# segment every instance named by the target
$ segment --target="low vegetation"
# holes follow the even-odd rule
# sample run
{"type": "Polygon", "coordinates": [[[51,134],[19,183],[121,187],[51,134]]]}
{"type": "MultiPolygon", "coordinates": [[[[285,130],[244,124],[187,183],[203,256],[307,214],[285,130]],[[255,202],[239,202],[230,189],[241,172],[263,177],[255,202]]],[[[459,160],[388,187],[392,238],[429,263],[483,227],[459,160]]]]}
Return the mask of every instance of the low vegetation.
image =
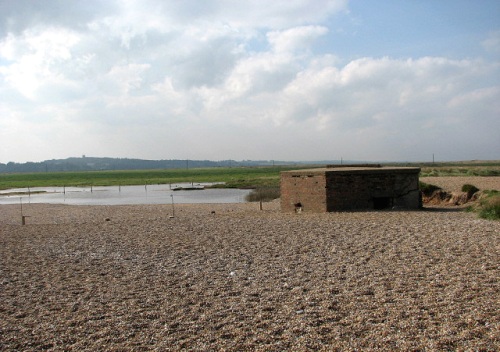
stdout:
{"type": "Polygon", "coordinates": [[[472,161],[442,162],[430,163],[392,163],[393,166],[398,166],[421,167],[420,177],[460,176],[500,176],[500,160],[494,161],[486,161],[474,160],[472,161]]]}
{"type": "Polygon", "coordinates": [[[306,166],[277,166],[275,167],[238,167],[186,169],[144,170],[112,171],[62,172],[19,173],[15,174],[0,174],[0,189],[59,186],[104,186],[127,185],[163,184],[189,182],[224,182],[223,188],[244,188],[279,187],[280,172],[293,169],[303,168],[306,166]]]}
{"type": "MultiPolygon", "coordinates": [[[[162,184],[190,182],[202,183],[219,182],[223,183],[211,187],[250,189],[255,190],[247,197],[247,201],[269,201],[280,197],[280,172],[289,170],[314,167],[313,165],[298,165],[251,167],[224,167],[152,170],[102,171],[58,172],[16,173],[0,173],[0,190],[17,188],[63,186],[71,187],[86,186],[140,185],[153,184],[162,184]]],[[[422,168],[421,177],[432,176],[500,176],[500,161],[486,162],[419,164],[393,164],[397,166],[418,166],[422,168]]],[[[491,191],[490,193],[482,192],[487,195],[478,202],[477,211],[481,217],[489,219],[499,219],[500,197],[499,192],[491,191]]],[[[442,189],[436,185],[420,182],[420,189],[424,197],[431,197],[433,193],[442,189]]],[[[464,184],[461,192],[466,192],[469,199],[480,189],[470,184],[464,184]]]]}
{"type": "Polygon", "coordinates": [[[462,165],[449,166],[445,164],[438,166],[428,166],[424,165],[420,166],[421,168],[421,172],[420,176],[424,177],[429,176],[500,176],[500,164],[494,163],[484,165],[482,164],[477,166],[473,165],[461,166],[462,165]]]}
{"type": "Polygon", "coordinates": [[[475,207],[468,210],[473,210],[477,212],[480,218],[491,220],[500,220],[500,192],[496,190],[491,191],[484,191],[483,196],[480,200],[478,205],[475,207]]]}
{"type": "MultiPolygon", "coordinates": [[[[314,167],[314,166],[301,164],[299,165],[251,167],[216,167],[181,169],[129,170],[119,171],[114,170],[92,171],[60,172],[8,173],[0,173],[0,189],[59,186],[103,186],[126,185],[161,184],[189,182],[225,182],[222,187],[239,188],[279,187],[280,171],[314,167]]],[[[408,166],[421,167],[421,177],[432,176],[500,176],[500,161],[489,161],[484,162],[428,163],[394,163],[393,166],[408,166]]]]}
{"type": "Polygon", "coordinates": [[[479,191],[479,190],[476,186],[469,184],[463,184],[461,191],[467,193],[467,197],[470,199],[475,193],[479,191]]]}
{"type": "MultiPolygon", "coordinates": [[[[471,205],[466,208],[467,211],[477,213],[480,218],[491,220],[500,220],[500,191],[496,190],[491,190],[481,191],[475,186],[471,184],[464,184],[461,189],[462,192],[466,193],[466,198],[463,199],[464,203],[457,203],[462,204],[472,201],[471,205]]],[[[437,201],[442,202],[449,203],[454,194],[443,191],[440,187],[430,184],[425,183],[420,181],[420,189],[424,198],[436,201],[436,192],[440,192],[437,195],[437,201]]]]}
{"type": "Polygon", "coordinates": [[[436,191],[441,190],[441,188],[435,185],[425,183],[421,181],[419,181],[419,186],[420,190],[424,196],[429,197],[436,191]]]}
{"type": "Polygon", "coordinates": [[[249,194],[246,197],[246,201],[251,202],[258,202],[260,201],[265,202],[272,201],[272,200],[280,198],[280,188],[278,187],[268,187],[264,188],[260,187],[255,189],[249,194]]]}
{"type": "Polygon", "coordinates": [[[486,168],[479,168],[475,169],[467,168],[422,168],[421,175],[422,177],[429,176],[490,176],[500,176],[500,170],[496,169],[486,168]]]}

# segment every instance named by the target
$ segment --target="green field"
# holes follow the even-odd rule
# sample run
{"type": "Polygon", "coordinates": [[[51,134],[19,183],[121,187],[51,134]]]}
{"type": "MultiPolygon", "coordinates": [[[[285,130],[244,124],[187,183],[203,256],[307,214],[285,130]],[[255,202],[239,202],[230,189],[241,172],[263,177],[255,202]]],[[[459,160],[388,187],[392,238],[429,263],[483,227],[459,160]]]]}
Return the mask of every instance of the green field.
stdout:
{"type": "Polygon", "coordinates": [[[500,161],[492,160],[494,161],[481,161],[476,161],[447,162],[425,163],[392,163],[389,165],[400,166],[404,166],[421,167],[421,177],[432,176],[500,176],[500,161]]]}
{"type": "Polygon", "coordinates": [[[500,166],[460,166],[451,167],[447,165],[447,166],[430,167],[426,166],[422,167],[421,174],[422,177],[429,176],[500,176],[500,166]]]}
{"type": "Polygon", "coordinates": [[[147,170],[105,171],[36,173],[0,174],[0,190],[15,188],[61,186],[98,186],[131,185],[162,184],[189,182],[199,183],[204,182],[224,182],[224,188],[244,188],[279,187],[280,171],[283,171],[300,168],[296,166],[288,166],[286,167],[260,167],[238,168],[211,168],[189,169],[147,170]]]}
{"type": "MultiPolygon", "coordinates": [[[[280,171],[314,167],[310,165],[290,166],[256,167],[235,167],[179,169],[149,170],[105,171],[63,172],[30,173],[0,174],[0,190],[15,188],[61,186],[98,186],[131,185],[162,184],[190,182],[198,183],[205,182],[224,182],[223,188],[256,188],[279,187],[280,171]]],[[[421,176],[500,176],[500,161],[495,161],[487,162],[466,162],[422,164],[417,163],[395,164],[388,164],[394,166],[414,166],[422,168],[421,176]]]]}

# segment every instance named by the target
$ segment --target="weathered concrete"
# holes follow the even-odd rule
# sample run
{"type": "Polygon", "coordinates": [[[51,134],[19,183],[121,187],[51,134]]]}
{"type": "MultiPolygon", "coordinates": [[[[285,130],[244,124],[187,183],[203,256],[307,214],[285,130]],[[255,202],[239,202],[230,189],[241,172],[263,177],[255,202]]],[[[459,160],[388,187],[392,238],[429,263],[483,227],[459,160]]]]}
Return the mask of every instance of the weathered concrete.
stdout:
{"type": "Polygon", "coordinates": [[[365,166],[359,167],[331,167],[281,172],[281,210],[287,212],[297,211],[318,212],[324,212],[348,210],[400,208],[409,209],[418,209],[421,205],[421,198],[419,188],[419,178],[420,168],[410,167],[381,167],[377,165],[370,167],[365,166]]]}

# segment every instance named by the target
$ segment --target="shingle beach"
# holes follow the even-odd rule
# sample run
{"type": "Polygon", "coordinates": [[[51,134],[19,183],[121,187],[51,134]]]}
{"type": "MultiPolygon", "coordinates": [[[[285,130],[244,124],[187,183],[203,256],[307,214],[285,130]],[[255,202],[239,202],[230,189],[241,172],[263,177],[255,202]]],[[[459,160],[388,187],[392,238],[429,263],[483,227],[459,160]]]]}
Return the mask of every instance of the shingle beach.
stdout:
{"type": "Polygon", "coordinates": [[[378,211],[307,214],[281,213],[278,202],[265,203],[262,211],[256,203],[226,204],[178,205],[173,218],[170,205],[102,206],[82,206],[27,204],[22,211],[29,217],[25,226],[20,225],[19,205],[0,205],[0,351],[182,351],[348,351],[361,350],[440,351],[444,350],[495,351],[500,345],[500,222],[477,219],[477,215],[451,207],[435,207],[417,211],[378,211]]]}

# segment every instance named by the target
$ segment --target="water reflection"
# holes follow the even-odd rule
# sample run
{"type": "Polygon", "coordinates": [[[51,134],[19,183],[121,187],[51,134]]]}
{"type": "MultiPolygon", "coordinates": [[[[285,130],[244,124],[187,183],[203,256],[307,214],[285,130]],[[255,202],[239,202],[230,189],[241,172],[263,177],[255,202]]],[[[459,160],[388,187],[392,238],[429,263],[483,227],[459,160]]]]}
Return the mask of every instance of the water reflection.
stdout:
{"type": "Polygon", "coordinates": [[[186,184],[126,186],[86,187],[45,187],[10,189],[0,192],[0,204],[16,204],[20,202],[27,203],[43,203],[77,205],[115,205],[138,204],[170,204],[173,196],[175,203],[240,203],[245,202],[245,197],[251,191],[236,189],[206,189],[187,190],[183,188],[196,188],[213,184],[186,184]]]}

